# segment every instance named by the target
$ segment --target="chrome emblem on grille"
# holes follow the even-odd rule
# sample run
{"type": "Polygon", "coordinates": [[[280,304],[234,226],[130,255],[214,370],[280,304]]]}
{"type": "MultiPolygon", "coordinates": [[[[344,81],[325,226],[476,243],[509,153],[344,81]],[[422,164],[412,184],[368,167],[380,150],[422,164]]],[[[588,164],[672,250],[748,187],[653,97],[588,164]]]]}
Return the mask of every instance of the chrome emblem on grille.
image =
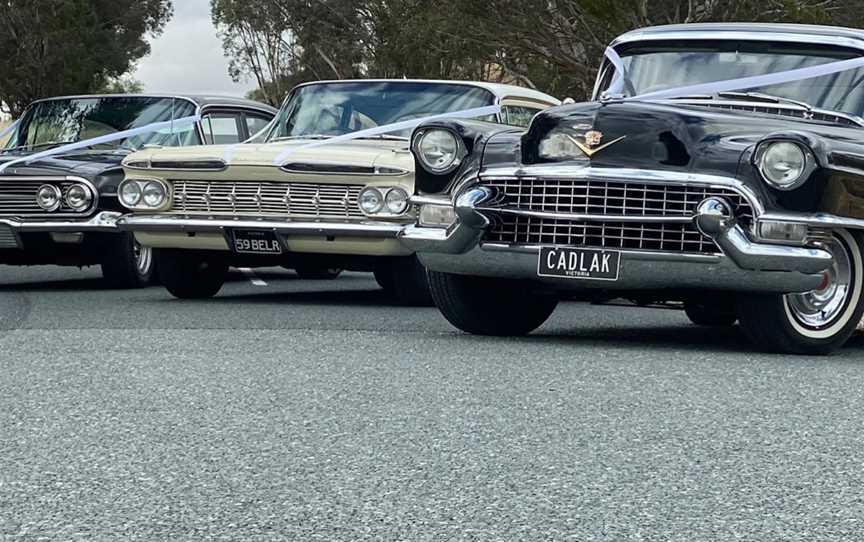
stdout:
{"type": "Polygon", "coordinates": [[[603,136],[602,132],[594,130],[587,131],[584,136],[585,142],[588,146],[593,148],[597,146],[601,143],[603,136]]]}
{"type": "Polygon", "coordinates": [[[620,137],[603,145],[601,145],[604,136],[602,132],[593,129],[586,132],[583,137],[585,142],[580,141],[572,136],[567,135],[577,147],[589,158],[595,154],[625,139],[627,136],[620,137]]]}

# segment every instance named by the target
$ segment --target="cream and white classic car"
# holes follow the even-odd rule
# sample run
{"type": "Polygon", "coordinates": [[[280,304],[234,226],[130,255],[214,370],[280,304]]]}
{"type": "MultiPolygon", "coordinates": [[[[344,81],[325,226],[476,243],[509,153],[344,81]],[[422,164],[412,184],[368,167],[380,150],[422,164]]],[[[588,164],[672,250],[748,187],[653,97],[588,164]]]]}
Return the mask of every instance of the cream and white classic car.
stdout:
{"type": "Polygon", "coordinates": [[[219,292],[230,266],[254,267],[279,265],[297,270],[301,277],[327,278],[342,270],[373,271],[379,284],[401,303],[424,304],[430,301],[425,270],[412,252],[396,239],[404,226],[415,221],[415,209],[408,201],[415,184],[415,162],[409,148],[411,129],[321,145],[327,139],[385,125],[442,114],[500,105],[501,111],[480,121],[526,127],[535,114],[560,102],[540,92],[514,86],[469,82],[402,80],[359,80],[309,83],[293,89],[267,131],[243,145],[149,150],[130,155],[124,162],[126,178],[119,188],[120,201],[133,212],[119,220],[120,228],[133,232],[142,246],[155,248],[161,283],[178,298],[207,298],[219,292]]]}

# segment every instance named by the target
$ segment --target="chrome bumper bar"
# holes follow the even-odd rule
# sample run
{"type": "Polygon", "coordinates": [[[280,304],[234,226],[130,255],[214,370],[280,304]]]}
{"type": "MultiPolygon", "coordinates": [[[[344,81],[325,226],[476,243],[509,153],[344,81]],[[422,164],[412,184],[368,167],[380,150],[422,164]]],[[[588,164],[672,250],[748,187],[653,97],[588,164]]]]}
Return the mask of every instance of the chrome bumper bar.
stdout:
{"type": "Polygon", "coordinates": [[[0,218],[0,226],[5,226],[17,232],[81,233],[85,232],[100,231],[110,232],[117,231],[117,220],[122,216],[118,212],[101,212],[96,215],[79,221],[65,220],[48,221],[24,220],[16,218],[0,218]]]}
{"type": "MultiPolygon", "coordinates": [[[[744,228],[733,219],[730,206],[721,200],[706,201],[700,206],[694,221],[702,233],[712,238],[722,250],[722,254],[708,255],[653,252],[622,249],[620,279],[614,282],[541,277],[537,273],[540,247],[482,243],[483,238],[495,211],[488,204],[494,205],[494,194],[486,187],[474,187],[463,192],[455,200],[456,223],[448,228],[409,226],[399,236],[408,248],[417,252],[424,263],[431,270],[450,273],[538,280],[563,288],[643,289],[684,288],[772,292],[802,292],[816,289],[822,280],[822,273],[833,264],[833,256],[827,251],[817,247],[794,246],[754,242],[744,228]]],[[[436,201],[427,197],[423,204],[443,204],[446,200],[436,201]]]]}
{"type": "Polygon", "coordinates": [[[284,235],[359,237],[396,238],[403,228],[404,224],[380,222],[364,222],[350,223],[280,220],[222,219],[194,218],[179,216],[142,216],[126,215],[118,220],[117,225],[120,230],[138,232],[170,232],[193,233],[220,232],[231,229],[269,230],[284,235]]]}

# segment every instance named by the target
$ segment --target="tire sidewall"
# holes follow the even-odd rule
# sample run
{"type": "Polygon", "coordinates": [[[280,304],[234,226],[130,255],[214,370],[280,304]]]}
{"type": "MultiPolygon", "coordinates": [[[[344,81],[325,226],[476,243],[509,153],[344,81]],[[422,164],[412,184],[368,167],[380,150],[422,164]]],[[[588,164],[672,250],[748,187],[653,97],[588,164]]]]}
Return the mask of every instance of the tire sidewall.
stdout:
{"type": "Polygon", "coordinates": [[[782,296],[782,310],[784,317],[784,322],[789,332],[800,338],[801,340],[815,344],[829,344],[850,333],[850,326],[854,330],[859,324],[864,306],[862,302],[862,292],[864,292],[864,256],[862,250],[860,238],[846,230],[836,230],[835,235],[846,247],[849,252],[851,263],[851,286],[852,292],[841,315],[833,324],[826,328],[818,330],[810,329],[804,326],[793,316],[787,297],[782,296]]]}

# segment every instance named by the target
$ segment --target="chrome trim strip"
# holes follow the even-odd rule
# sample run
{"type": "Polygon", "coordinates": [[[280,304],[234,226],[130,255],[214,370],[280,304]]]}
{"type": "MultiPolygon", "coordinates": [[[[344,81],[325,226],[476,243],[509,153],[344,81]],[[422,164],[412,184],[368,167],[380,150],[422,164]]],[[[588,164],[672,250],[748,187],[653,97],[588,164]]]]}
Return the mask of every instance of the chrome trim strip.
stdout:
{"type": "Polygon", "coordinates": [[[736,190],[749,202],[757,217],[765,212],[765,208],[758,196],[752,189],[740,180],[732,177],[671,171],[624,168],[605,168],[588,166],[544,165],[530,165],[517,168],[491,168],[481,171],[479,175],[479,183],[488,180],[541,180],[592,179],[615,182],[643,182],[647,184],[699,185],[711,188],[724,188],[736,190]]]}
{"type": "Polygon", "coordinates": [[[479,206],[474,208],[477,212],[489,212],[537,218],[541,218],[576,221],[599,222],[625,222],[648,223],[688,223],[692,222],[692,217],[688,216],[634,215],[604,215],[561,213],[548,212],[524,210],[516,208],[506,207],[487,207],[479,206]]]}
{"type": "MultiPolygon", "coordinates": [[[[26,176],[4,175],[0,177],[0,199],[3,199],[3,182],[18,182],[23,181],[27,182],[31,181],[39,183],[60,183],[67,182],[83,184],[89,188],[93,196],[91,204],[86,210],[80,212],[62,213],[49,212],[41,213],[29,213],[25,215],[7,214],[0,214],[0,217],[29,218],[41,219],[44,218],[59,218],[86,217],[98,209],[99,197],[99,192],[92,182],[82,177],[74,176],[26,176]]],[[[39,186],[35,186],[37,191],[39,186]]]]}
{"type": "Polygon", "coordinates": [[[864,230],[864,219],[845,217],[824,213],[804,214],[806,213],[775,213],[773,212],[764,214],[759,217],[759,221],[769,221],[795,223],[805,224],[812,227],[816,227],[832,229],[837,228],[843,228],[857,230],[864,230]]]}
{"type": "MultiPolygon", "coordinates": [[[[124,163],[122,167],[136,171],[157,171],[210,172],[220,172],[226,170],[228,166],[224,159],[215,158],[207,159],[193,158],[186,160],[160,160],[156,163],[163,164],[170,164],[174,163],[181,164],[194,164],[198,163],[203,164],[222,164],[218,167],[153,167],[153,160],[147,160],[148,164],[146,168],[131,165],[124,163]]],[[[138,160],[135,160],[131,163],[138,163],[138,160]]]]}
{"type": "MultiPolygon", "coordinates": [[[[860,127],[864,127],[864,118],[838,111],[793,105],[788,103],[774,103],[766,101],[727,100],[707,98],[703,100],[697,99],[677,99],[657,100],[666,105],[677,105],[700,106],[711,108],[720,112],[735,112],[747,107],[767,109],[780,109],[802,113],[801,118],[782,115],[781,116],[803,121],[812,120],[805,117],[808,112],[826,116],[832,116],[845,119],[860,127]],[[730,106],[729,110],[721,106],[730,106]]],[[[761,113],[773,114],[769,111],[753,111],[761,113]]],[[[820,120],[814,122],[825,122],[820,120]]]]}
{"type": "Polygon", "coordinates": [[[443,206],[452,205],[453,201],[449,197],[441,196],[429,196],[415,195],[408,198],[411,205],[439,205],[443,206]]]}
{"type": "Polygon", "coordinates": [[[307,235],[396,238],[403,229],[405,224],[380,222],[334,223],[307,221],[277,221],[221,218],[217,219],[198,219],[185,217],[125,215],[118,220],[117,225],[122,231],[163,232],[221,232],[227,229],[273,230],[278,233],[298,235],[307,235]]]}
{"type": "Polygon", "coordinates": [[[311,162],[289,162],[282,165],[280,169],[289,173],[299,174],[322,175],[361,176],[400,176],[412,173],[402,168],[374,166],[364,166],[355,164],[341,163],[311,162]],[[367,168],[373,171],[361,171],[359,172],[335,169],[325,169],[329,167],[332,168],[367,168]],[[301,165],[320,169],[295,169],[291,167],[297,165],[301,165]]]}
{"type": "Polygon", "coordinates": [[[106,212],[100,213],[85,221],[78,222],[68,221],[32,221],[8,218],[0,218],[0,225],[5,225],[17,231],[28,232],[73,232],[100,231],[117,231],[116,222],[121,215],[119,212],[106,212]]]}

